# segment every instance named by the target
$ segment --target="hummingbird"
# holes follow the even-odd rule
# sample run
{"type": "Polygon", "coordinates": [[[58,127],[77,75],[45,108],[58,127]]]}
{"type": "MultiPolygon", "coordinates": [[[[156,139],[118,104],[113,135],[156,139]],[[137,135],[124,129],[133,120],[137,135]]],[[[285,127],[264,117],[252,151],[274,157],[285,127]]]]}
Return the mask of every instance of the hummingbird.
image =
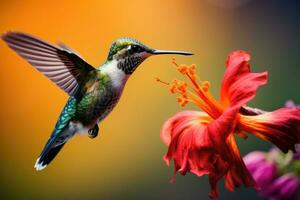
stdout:
{"type": "Polygon", "coordinates": [[[183,51],[157,50],[147,46],[135,39],[125,37],[118,39],[112,43],[107,59],[103,64],[96,68],[87,63],[80,55],[63,43],[57,45],[53,45],[43,40],[31,35],[19,32],[8,32],[2,35],[2,37],[6,44],[17,53],[69,95],[69,98],[58,119],[52,133],[34,166],[37,171],[44,169],[51,162],[66,143],[70,139],[76,134],[81,133],[87,133],[90,138],[94,138],[98,135],[99,129],[98,125],[104,120],[116,105],[120,98],[125,85],[128,79],[142,62],[149,57],[153,55],[170,54],[193,55],[192,53],[183,51]]]}

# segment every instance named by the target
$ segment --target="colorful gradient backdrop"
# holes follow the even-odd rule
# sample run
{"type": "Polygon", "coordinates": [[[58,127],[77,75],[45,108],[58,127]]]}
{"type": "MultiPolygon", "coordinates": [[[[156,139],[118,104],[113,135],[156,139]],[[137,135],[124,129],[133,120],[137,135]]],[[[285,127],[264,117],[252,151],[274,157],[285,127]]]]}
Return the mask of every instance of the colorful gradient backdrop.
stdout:
{"type": "MultiPolygon", "coordinates": [[[[1,40],[0,45],[0,90],[1,94],[0,103],[0,154],[1,158],[0,171],[0,193],[1,199],[134,199],[208,199],[209,186],[206,177],[200,178],[190,175],[185,177],[177,176],[177,184],[169,184],[174,169],[166,166],[162,159],[166,149],[159,136],[161,125],[167,118],[181,110],[174,97],[169,94],[165,86],[155,82],[155,77],[169,80],[180,76],[171,63],[171,56],[160,56],[148,58],[128,81],[120,103],[100,126],[100,136],[93,140],[85,136],[77,136],[69,142],[50,166],[43,171],[36,172],[33,166],[52,130],[59,114],[67,99],[67,95],[38,72],[9,48],[1,40]]],[[[217,96],[224,70],[224,62],[228,53],[237,49],[243,49],[252,53],[251,63],[254,71],[269,71],[270,75],[269,84],[261,89],[251,105],[269,110],[275,109],[283,105],[286,99],[293,99],[299,103],[300,45],[300,26],[299,2],[295,1],[257,0],[195,0],[181,1],[177,0],[123,1],[64,1],[12,0],[1,1],[0,16],[0,34],[12,30],[34,34],[52,43],[62,41],[78,51],[93,65],[97,66],[105,61],[111,42],[119,37],[126,36],[137,38],[152,47],[167,49],[189,50],[196,54],[191,57],[176,56],[178,63],[197,64],[200,77],[211,81],[213,91],[217,96]]],[[[227,192],[221,182],[220,187],[221,199],[258,199],[254,190],[242,188],[233,193],[227,192]]],[[[268,149],[270,145],[251,136],[247,141],[238,139],[242,155],[254,149],[268,149]]]]}

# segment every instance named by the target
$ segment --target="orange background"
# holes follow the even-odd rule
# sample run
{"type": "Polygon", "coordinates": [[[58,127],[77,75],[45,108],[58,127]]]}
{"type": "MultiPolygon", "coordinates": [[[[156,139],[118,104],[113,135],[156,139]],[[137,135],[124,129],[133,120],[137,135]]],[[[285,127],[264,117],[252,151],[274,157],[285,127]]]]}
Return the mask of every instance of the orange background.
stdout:
{"type": "MultiPolygon", "coordinates": [[[[173,199],[206,199],[209,188],[206,178],[199,179],[193,176],[179,177],[176,186],[168,183],[174,169],[165,166],[162,157],[166,150],[159,136],[160,127],[166,119],[181,109],[177,104],[174,96],[170,95],[164,86],[155,82],[157,75],[166,81],[179,76],[171,63],[171,56],[163,56],[151,57],[141,65],[127,83],[120,103],[100,126],[100,134],[96,139],[92,140],[85,136],[77,136],[68,143],[52,163],[44,171],[36,172],[33,167],[36,159],[44,146],[67,99],[67,95],[38,72],[4,44],[0,41],[0,83],[1,167],[0,193],[4,199],[173,199]]],[[[24,0],[1,2],[0,15],[0,33],[12,30],[33,34],[52,43],[63,42],[77,51],[92,65],[98,66],[105,61],[111,43],[119,37],[128,36],[140,40],[151,47],[174,50],[187,50],[196,53],[193,57],[175,56],[178,63],[197,64],[200,77],[211,82],[213,92],[217,95],[223,72],[225,58],[229,52],[238,49],[245,49],[253,54],[253,70],[260,71],[268,70],[271,75],[270,84],[262,89],[254,102],[256,107],[271,109],[281,106],[286,99],[291,98],[300,101],[299,90],[294,86],[298,84],[298,78],[293,75],[300,72],[296,66],[300,64],[298,57],[299,46],[294,45],[293,40],[299,41],[293,18],[286,17],[279,23],[270,24],[275,18],[262,18],[265,12],[276,12],[277,7],[269,11],[263,7],[257,7],[257,1],[244,1],[235,7],[234,0],[228,1],[225,7],[212,0],[202,1],[159,0],[143,1],[136,0],[128,1],[60,1],[54,0],[48,1],[24,0]]],[[[240,141],[243,154],[256,148],[267,149],[266,143],[251,138],[247,141],[240,141]]],[[[253,190],[239,190],[241,193],[229,193],[222,190],[222,198],[256,197],[253,190]]]]}

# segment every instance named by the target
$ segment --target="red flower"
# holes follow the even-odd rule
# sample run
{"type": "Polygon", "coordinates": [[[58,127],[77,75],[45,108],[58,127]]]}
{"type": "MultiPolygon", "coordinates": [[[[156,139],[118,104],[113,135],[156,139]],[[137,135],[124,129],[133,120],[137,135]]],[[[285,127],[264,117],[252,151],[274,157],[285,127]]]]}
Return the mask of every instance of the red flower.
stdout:
{"type": "Polygon", "coordinates": [[[294,145],[299,142],[300,124],[300,112],[296,109],[280,109],[276,111],[262,114],[258,112],[252,115],[245,106],[249,101],[255,97],[257,88],[267,83],[267,73],[251,73],[248,62],[251,56],[243,51],[236,51],[230,54],[226,62],[226,69],[221,89],[220,100],[216,100],[209,91],[210,83],[207,81],[201,81],[197,76],[195,72],[196,66],[178,65],[174,62],[180,72],[190,80],[190,84],[184,81],[174,80],[170,86],[170,92],[180,94],[177,98],[180,105],[184,106],[189,102],[193,102],[204,111],[184,111],[177,114],[165,122],[161,132],[162,139],[169,147],[164,159],[168,165],[172,159],[175,165],[175,173],[178,172],[184,175],[189,172],[199,176],[206,174],[209,176],[209,180],[211,187],[210,197],[215,199],[218,195],[217,188],[218,181],[225,176],[225,186],[228,190],[233,191],[235,187],[243,185],[250,187],[256,187],[256,183],[247,169],[242,159],[234,137],[234,133],[244,138],[247,137],[244,131],[250,132],[259,137],[275,144],[285,152],[289,149],[294,150],[294,145]]]}

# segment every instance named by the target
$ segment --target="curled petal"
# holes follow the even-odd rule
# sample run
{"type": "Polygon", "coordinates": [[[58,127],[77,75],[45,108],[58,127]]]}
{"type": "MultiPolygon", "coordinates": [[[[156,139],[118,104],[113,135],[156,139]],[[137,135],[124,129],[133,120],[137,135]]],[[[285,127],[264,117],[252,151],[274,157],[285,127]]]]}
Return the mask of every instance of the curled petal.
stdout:
{"type": "Polygon", "coordinates": [[[207,173],[214,166],[210,164],[215,161],[213,154],[212,144],[208,135],[206,134],[202,134],[206,124],[210,122],[211,118],[207,114],[203,112],[189,111],[184,111],[177,114],[165,122],[161,131],[161,137],[165,144],[169,146],[168,151],[164,158],[167,164],[169,165],[171,159],[173,159],[175,164],[175,171],[180,173],[184,175],[188,171],[200,176],[207,173]],[[200,152],[196,147],[196,143],[199,141],[204,148],[200,152]]]}
{"type": "Polygon", "coordinates": [[[230,54],[229,55],[227,59],[225,65],[226,63],[226,68],[233,69],[231,68],[236,68],[236,66],[237,66],[243,62],[245,62],[246,60],[246,62],[250,61],[250,54],[245,51],[240,50],[236,50],[238,51],[235,51],[230,54]]]}
{"type": "Polygon", "coordinates": [[[172,139],[174,138],[179,134],[185,129],[191,127],[191,126],[196,124],[198,126],[204,126],[204,124],[210,123],[212,119],[205,113],[204,112],[194,111],[182,111],[167,120],[164,124],[161,130],[161,137],[164,143],[168,146],[170,145],[172,139]]]}
{"type": "Polygon", "coordinates": [[[233,133],[236,123],[235,123],[239,107],[233,107],[224,112],[218,119],[213,121],[208,115],[203,112],[187,111],[180,112],[165,122],[161,132],[161,138],[168,146],[168,151],[164,158],[167,164],[169,165],[170,161],[174,159],[175,171],[184,175],[188,172],[192,173],[198,176],[208,174],[211,187],[210,197],[214,198],[218,196],[217,187],[217,183],[222,177],[226,176],[226,187],[230,190],[241,185],[250,186],[254,186],[255,183],[242,160],[234,139],[233,133]]]}
{"type": "Polygon", "coordinates": [[[249,101],[254,98],[256,94],[256,90],[261,86],[267,84],[267,72],[259,73],[250,73],[250,67],[248,61],[250,60],[250,56],[247,52],[243,51],[236,51],[231,53],[228,58],[226,64],[227,66],[222,83],[221,92],[220,97],[221,95],[221,101],[226,107],[235,105],[238,106],[243,106],[249,101]]]}
{"type": "Polygon", "coordinates": [[[239,127],[244,130],[272,143],[282,150],[283,152],[287,153],[289,149],[295,151],[295,144],[300,142],[300,108],[282,108],[272,112],[268,112],[258,115],[253,116],[249,116],[241,115],[239,122],[239,127]]]}

